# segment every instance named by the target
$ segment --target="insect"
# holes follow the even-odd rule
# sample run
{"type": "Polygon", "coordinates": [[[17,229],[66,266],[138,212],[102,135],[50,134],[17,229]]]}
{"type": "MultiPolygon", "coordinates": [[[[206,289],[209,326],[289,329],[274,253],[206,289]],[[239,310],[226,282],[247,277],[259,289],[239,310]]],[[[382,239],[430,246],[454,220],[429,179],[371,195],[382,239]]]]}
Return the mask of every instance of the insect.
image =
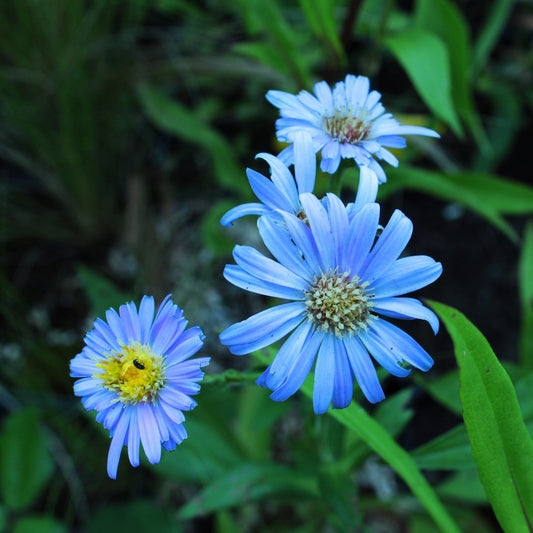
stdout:
{"type": "Polygon", "coordinates": [[[144,364],[143,364],[136,359],[134,359],[133,363],[136,368],[140,370],[144,370],[145,368],[144,364]]]}

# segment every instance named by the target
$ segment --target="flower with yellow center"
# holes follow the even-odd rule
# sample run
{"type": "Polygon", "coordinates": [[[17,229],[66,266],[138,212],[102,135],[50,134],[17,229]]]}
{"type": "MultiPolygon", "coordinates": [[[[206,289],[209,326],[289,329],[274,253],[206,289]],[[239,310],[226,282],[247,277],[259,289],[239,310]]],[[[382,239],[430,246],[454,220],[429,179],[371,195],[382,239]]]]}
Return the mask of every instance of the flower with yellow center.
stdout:
{"type": "Polygon", "coordinates": [[[130,463],[134,466],[139,466],[139,451],[141,442],[148,460],[153,464],[158,463],[161,457],[161,446],[171,451],[188,436],[183,425],[185,419],[183,412],[195,408],[196,402],[190,397],[200,390],[198,383],[203,377],[202,367],[208,364],[209,357],[190,359],[202,347],[204,335],[198,327],[186,329],[187,323],[181,310],[167,296],[155,314],[154,298],[144,295],[138,310],[133,302],[120,306],[118,314],[113,308],[106,312],[107,322],[97,319],[92,330],[86,335],[84,349],[70,362],[71,376],[75,378],[74,393],[82,398],[82,403],[87,410],[98,410],[96,420],[109,430],[112,438],[108,456],[107,468],[109,477],[116,478],[122,446],[127,445],[130,463]]]}

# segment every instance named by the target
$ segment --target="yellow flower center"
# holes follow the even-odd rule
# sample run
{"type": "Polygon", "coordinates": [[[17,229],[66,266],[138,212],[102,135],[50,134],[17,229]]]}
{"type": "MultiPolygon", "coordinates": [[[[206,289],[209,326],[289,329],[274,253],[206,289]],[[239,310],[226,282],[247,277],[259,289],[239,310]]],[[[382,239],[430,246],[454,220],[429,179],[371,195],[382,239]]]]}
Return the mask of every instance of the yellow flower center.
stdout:
{"type": "Polygon", "coordinates": [[[367,118],[368,111],[360,112],[353,112],[349,109],[335,110],[334,115],[329,117],[324,118],[323,128],[332,138],[337,140],[342,143],[359,144],[368,138],[372,124],[367,118]]]}
{"type": "Polygon", "coordinates": [[[342,338],[346,334],[350,335],[359,330],[367,328],[367,323],[372,317],[370,310],[373,304],[367,300],[369,295],[365,292],[368,282],[360,284],[357,276],[351,279],[348,272],[340,274],[335,271],[331,271],[316,277],[310,288],[305,294],[306,298],[307,318],[312,321],[316,327],[325,331],[332,331],[338,338],[342,338]]]}
{"type": "Polygon", "coordinates": [[[154,353],[149,346],[144,345],[134,340],[131,344],[122,347],[121,352],[114,352],[108,356],[106,360],[95,365],[103,370],[92,377],[102,379],[104,387],[117,393],[118,399],[124,403],[151,402],[157,397],[158,393],[165,385],[165,367],[163,357],[154,353]]]}

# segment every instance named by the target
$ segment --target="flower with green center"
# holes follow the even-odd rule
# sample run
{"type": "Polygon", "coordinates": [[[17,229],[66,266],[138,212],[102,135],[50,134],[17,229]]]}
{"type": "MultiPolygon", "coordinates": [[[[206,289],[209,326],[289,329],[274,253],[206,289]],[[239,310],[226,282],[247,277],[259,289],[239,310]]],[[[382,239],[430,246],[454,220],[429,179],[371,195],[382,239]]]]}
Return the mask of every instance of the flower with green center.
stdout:
{"type": "Polygon", "coordinates": [[[243,355],[265,347],[288,335],[272,362],[257,382],[272,390],[271,398],[277,401],[285,400],[298,390],[311,370],[315,365],[313,401],[316,414],[324,413],[331,404],[335,408],[345,408],[352,400],[354,381],[358,383],[368,401],[377,402],[385,397],[370,356],[393,375],[401,377],[408,375],[410,366],[426,371],[433,365],[433,359],[411,336],[384,318],[426,320],[436,334],[439,324],[436,315],[417,300],[401,296],[425,286],[437,279],[443,270],[441,264],[426,256],[399,257],[412,235],[412,223],[402,212],[396,211],[380,234],[378,203],[367,203],[353,216],[337,196],[329,193],[321,203],[314,195],[307,193],[299,197],[306,215],[305,222],[292,213],[280,212],[286,224],[280,225],[274,218],[263,216],[257,222],[264,243],[276,260],[268,258],[252,247],[236,246],[233,254],[237,265],[226,265],[224,277],[236,286],[257,293],[290,301],[260,312],[241,322],[232,325],[220,334],[220,339],[235,355],[243,355]]]}
{"type": "Polygon", "coordinates": [[[294,139],[303,132],[311,136],[312,152],[322,152],[321,169],[325,172],[333,174],[338,168],[342,158],[351,158],[361,168],[368,168],[376,174],[379,184],[386,181],[386,174],[376,159],[385,161],[394,166],[398,166],[398,160],[387,148],[405,148],[406,142],[402,135],[419,135],[433,137],[440,137],[438,133],[430,129],[417,126],[402,125],[389,113],[385,113],[385,108],[380,102],[381,94],[375,90],[371,91],[368,78],[361,76],[347,75],[344,81],[338,82],[332,90],[324,80],[314,85],[314,95],[306,91],[302,91],[297,95],[275,90],[268,91],[266,98],[275,106],[279,108],[281,117],[276,122],[278,141],[292,144],[277,157],[287,164],[292,164],[294,157],[294,139]]]}
{"type": "Polygon", "coordinates": [[[112,438],[108,456],[107,468],[109,477],[115,479],[123,445],[127,444],[130,463],[134,466],[139,466],[139,450],[141,442],[148,460],[153,464],[158,463],[161,457],[161,445],[168,450],[172,450],[188,436],[183,425],[185,418],[182,412],[193,409],[197,403],[189,397],[198,392],[204,374],[201,368],[209,363],[209,357],[190,359],[202,346],[204,336],[198,327],[186,329],[187,323],[181,311],[167,295],[156,314],[153,297],[144,296],[138,310],[133,302],[120,306],[118,314],[113,308],[106,312],[107,322],[97,319],[92,330],[86,335],[84,348],[70,363],[71,376],[77,378],[74,387],[74,393],[82,398],[82,403],[87,410],[98,410],[96,420],[109,430],[112,438]]]}

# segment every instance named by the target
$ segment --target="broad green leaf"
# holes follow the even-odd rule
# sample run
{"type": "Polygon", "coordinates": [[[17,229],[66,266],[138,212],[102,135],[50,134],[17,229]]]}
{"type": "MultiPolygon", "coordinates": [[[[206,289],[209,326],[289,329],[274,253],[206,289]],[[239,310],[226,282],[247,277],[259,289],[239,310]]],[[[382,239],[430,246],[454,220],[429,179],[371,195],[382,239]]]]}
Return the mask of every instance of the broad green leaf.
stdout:
{"type": "Polygon", "coordinates": [[[17,510],[27,507],[34,501],[51,477],[54,467],[52,459],[47,447],[45,436],[39,424],[36,412],[30,409],[23,409],[10,415],[4,422],[0,435],[0,493],[5,504],[12,509],[17,510]]]}
{"type": "MultiPolygon", "coordinates": [[[[327,413],[356,434],[386,462],[390,465],[403,480],[441,529],[443,533],[460,533],[456,525],[439,500],[435,492],[420,471],[411,457],[402,447],[398,445],[387,431],[357,403],[352,402],[349,407],[339,410],[330,409],[327,413]]],[[[301,387],[301,391],[309,398],[313,398],[313,384],[310,376],[301,387]]],[[[259,352],[254,352],[254,356],[267,365],[271,359],[259,352]]]]}
{"type": "Polygon", "coordinates": [[[452,82],[448,52],[441,39],[430,32],[419,29],[408,29],[385,40],[386,45],[403,67],[420,95],[434,114],[449,124],[457,135],[462,136],[462,129],[453,102],[451,90],[452,82]]]}
{"type": "Polygon", "coordinates": [[[118,310],[118,307],[131,299],[131,297],[116,287],[111,281],[84,265],[79,265],[77,272],[82,282],[83,288],[90,303],[92,312],[94,316],[102,316],[111,306],[118,310]]]}
{"type": "Polygon", "coordinates": [[[464,419],[480,478],[499,523],[506,532],[529,532],[528,519],[533,522],[533,442],[528,434],[511,380],[499,362],[485,338],[459,311],[436,302],[428,302],[444,323],[453,341],[460,371],[461,397],[464,419]]]}
{"type": "Polygon", "coordinates": [[[127,503],[107,503],[92,513],[90,518],[82,533],[99,533],[103,532],[124,533],[152,533],[156,532],[177,533],[182,532],[182,526],[175,517],[175,513],[170,509],[161,508],[153,500],[134,500],[127,503]]]}
{"type": "Polygon", "coordinates": [[[460,424],[413,451],[411,455],[419,468],[429,470],[462,470],[476,468],[472,454],[470,444],[464,425],[460,424]]]}
{"type": "Polygon", "coordinates": [[[447,48],[451,73],[451,93],[456,108],[480,143],[487,149],[487,140],[481,126],[473,101],[469,74],[471,62],[471,54],[468,27],[462,14],[450,0],[418,0],[416,5],[415,20],[417,27],[431,32],[440,38],[447,48]]]}
{"type": "Polygon", "coordinates": [[[18,519],[13,528],[13,533],[67,533],[67,529],[65,525],[56,521],[53,517],[43,516],[29,516],[18,519]]]}
{"type": "Polygon", "coordinates": [[[206,485],[199,495],[188,502],[179,511],[180,518],[184,520],[189,519],[215,511],[266,499],[270,500],[276,498],[287,501],[294,497],[298,502],[304,499],[314,499],[319,495],[315,479],[301,474],[287,467],[270,463],[244,463],[206,485]]]}
{"type": "Polygon", "coordinates": [[[533,370],[533,222],[530,221],[526,227],[519,264],[519,291],[521,307],[520,353],[521,362],[524,368],[529,370],[533,370]]]}
{"type": "Polygon", "coordinates": [[[503,219],[498,209],[503,207],[508,212],[511,208],[508,202],[502,202],[498,195],[497,191],[503,189],[508,198],[513,198],[514,212],[526,208],[528,201],[527,197],[519,200],[518,196],[520,191],[527,196],[528,188],[514,187],[519,184],[510,183],[507,188],[502,180],[486,179],[486,188],[481,187],[479,176],[468,173],[447,174],[419,169],[404,165],[396,169],[388,169],[389,183],[382,185],[385,193],[389,188],[406,188],[423,192],[440,199],[461,204],[489,221],[513,241],[517,241],[516,231],[503,219]]]}
{"type": "Polygon", "coordinates": [[[211,156],[216,176],[220,183],[227,188],[241,193],[245,198],[248,194],[248,185],[244,171],[233,156],[233,149],[226,139],[207,123],[193,110],[187,108],[178,102],[168,97],[158,90],[144,83],[139,86],[139,96],[147,117],[159,128],[168,133],[175,135],[184,141],[191,143],[199,147],[211,156]]]}

